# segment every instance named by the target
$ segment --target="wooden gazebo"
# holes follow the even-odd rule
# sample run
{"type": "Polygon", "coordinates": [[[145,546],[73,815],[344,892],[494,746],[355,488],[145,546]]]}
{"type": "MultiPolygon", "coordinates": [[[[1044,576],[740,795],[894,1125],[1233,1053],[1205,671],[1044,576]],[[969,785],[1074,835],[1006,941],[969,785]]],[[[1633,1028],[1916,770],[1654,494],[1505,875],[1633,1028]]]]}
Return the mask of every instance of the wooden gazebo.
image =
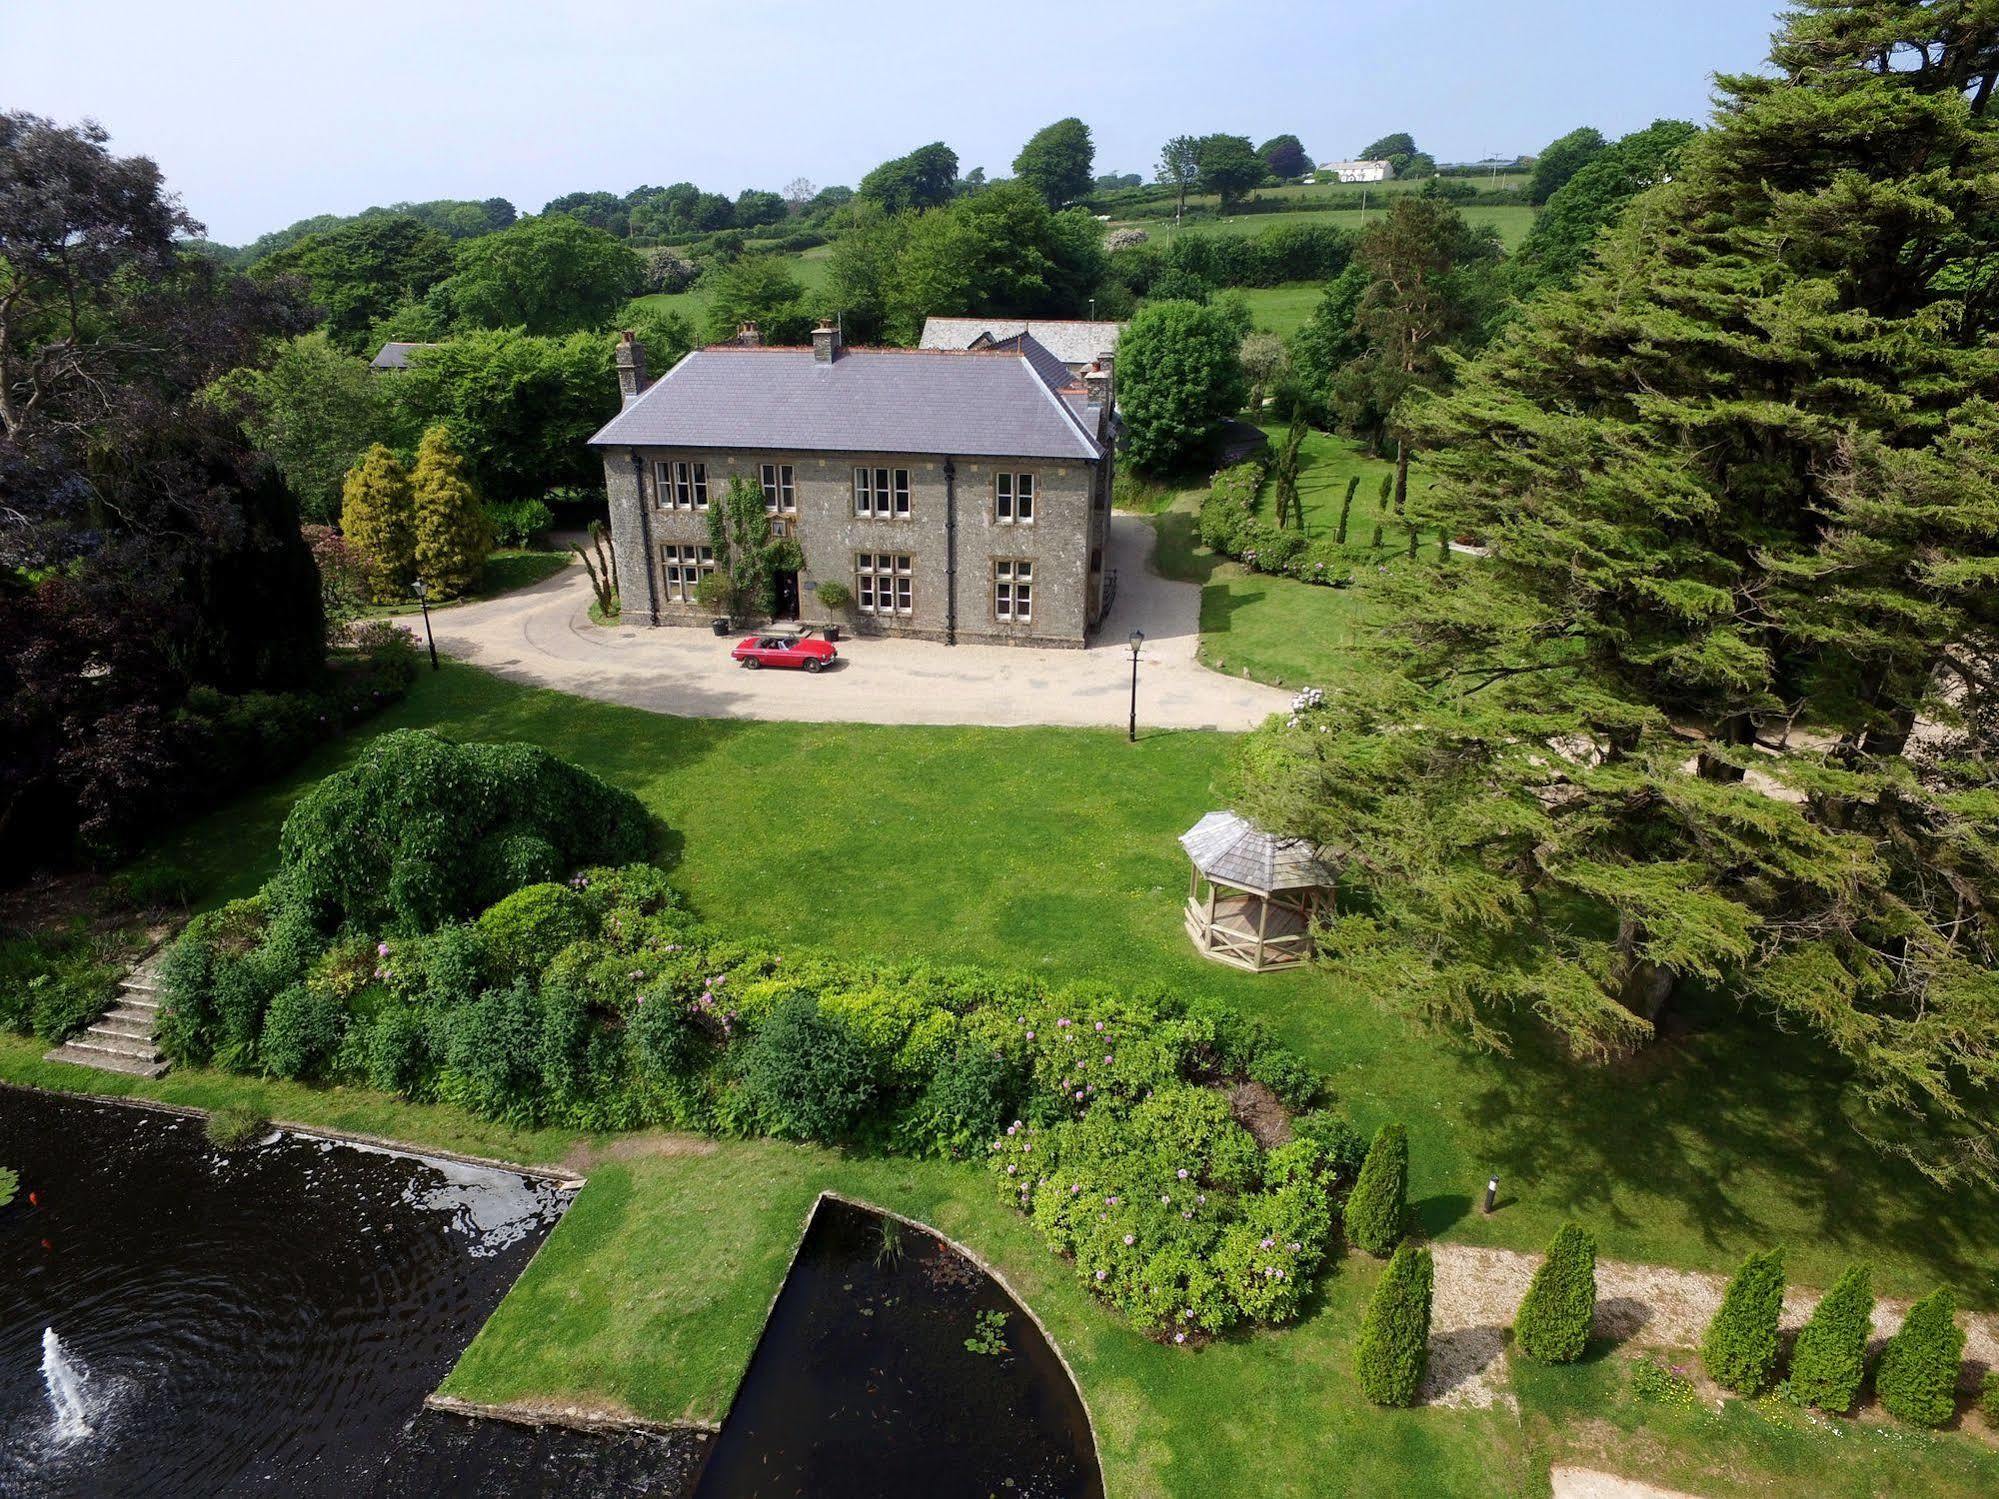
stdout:
{"type": "Polygon", "coordinates": [[[1179,839],[1194,866],[1185,916],[1188,933],[1203,956],[1255,972],[1296,965],[1310,957],[1312,920],[1331,893],[1337,879],[1324,850],[1308,841],[1271,835],[1232,812],[1211,812],[1179,839]]]}

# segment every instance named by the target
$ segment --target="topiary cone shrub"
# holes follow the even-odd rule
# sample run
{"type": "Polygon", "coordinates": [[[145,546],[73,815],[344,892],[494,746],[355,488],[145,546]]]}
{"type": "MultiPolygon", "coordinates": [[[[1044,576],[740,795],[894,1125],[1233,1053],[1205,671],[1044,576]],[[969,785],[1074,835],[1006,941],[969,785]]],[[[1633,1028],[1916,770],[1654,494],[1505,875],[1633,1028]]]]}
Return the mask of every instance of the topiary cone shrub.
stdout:
{"type": "Polygon", "coordinates": [[[1364,1395],[1377,1405],[1406,1407],[1414,1403],[1427,1367],[1427,1350],[1434,1272],[1430,1250],[1406,1245],[1396,1250],[1366,1310],[1356,1348],[1356,1372],[1364,1395]]]}
{"type": "Polygon", "coordinates": [[[1392,1254],[1402,1235],[1406,1217],[1408,1145],[1405,1128],[1398,1124],[1384,1125],[1374,1137],[1344,1210],[1345,1233],[1352,1244],[1379,1258],[1392,1254]]]}
{"type": "Polygon", "coordinates": [[[1821,1301],[1799,1335],[1793,1349],[1789,1379],[1790,1392],[1798,1401],[1835,1414],[1850,1411],[1863,1379],[1874,1302],[1869,1269],[1864,1264],[1850,1267],[1821,1301]]]}
{"type": "Polygon", "coordinates": [[[1700,1352],[1708,1374],[1723,1387],[1744,1395],[1757,1395],[1769,1385],[1778,1352],[1778,1325],[1784,1282],[1782,1250],[1774,1250],[1748,1256],[1727,1289],[1722,1305],[1707,1329],[1700,1352]]]}
{"type": "Polygon", "coordinates": [[[372,602],[391,603],[406,600],[415,570],[415,528],[412,493],[409,476],[388,447],[378,443],[370,447],[344,478],[340,530],[362,565],[372,602]]]}
{"type": "Polygon", "coordinates": [[[438,598],[455,598],[470,590],[479,580],[494,542],[489,521],[468,479],[466,462],[453,443],[448,429],[439,424],[424,432],[410,477],[414,519],[414,562],[416,573],[438,598]]]}
{"type": "Polygon", "coordinates": [[[1516,1347],[1527,1357],[1541,1363],[1565,1363],[1577,1360],[1586,1348],[1591,1331],[1596,1300],[1595,1266],[1597,1246],[1592,1235],[1572,1222],[1559,1229],[1518,1310],[1514,1326],[1516,1347]]]}
{"type": "Polygon", "coordinates": [[[1876,1370],[1875,1385],[1883,1407],[1900,1420],[1927,1427],[1944,1426],[1954,1414],[1956,1387],[1965,1337],[1954,1321],[1954,1300],[1948,1289],[1939,1289],[1913,1306],[1899,1331],[1889,1340],[1876,1370]]]}

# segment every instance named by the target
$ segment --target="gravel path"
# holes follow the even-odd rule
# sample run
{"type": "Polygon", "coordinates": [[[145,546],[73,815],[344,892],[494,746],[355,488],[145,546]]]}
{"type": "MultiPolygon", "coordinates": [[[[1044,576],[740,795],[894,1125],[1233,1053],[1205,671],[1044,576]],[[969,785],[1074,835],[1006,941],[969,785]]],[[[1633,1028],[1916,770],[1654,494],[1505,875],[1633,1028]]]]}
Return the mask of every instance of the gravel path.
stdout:
{"type": "MultiPolygon", "coordinates": [[[[587,618],[591,596],[583,568],[575,563],[542,582],[502,597],[433,611],[438,650],[507,678],[601,700],[679,716],[876,724],[1125,726],[1131,703],[1130,632],[1144,630],[1137,691],[1139,729],[1249,730],[1290,704],[1293,693],[1213,671],[1198,663],[1200,585],[1161,578],[1150,566],[1158,535],[1145,517],[1113,515],[1108,562],[1120,575],[1114,608],[1083,650],[842,637],[838,669],[817,675],[782,671],[744,672],[729,659],[731,641],[691,627],[595,626],[587,618]]],[[[420,618],[397,620],[421,632],[420,618]]]]}
{"type": "MultiPolygon", "coordinates": [[[[1507,1250],[1443,1244],[1432,1246],[1436,1271],[1430,1367],[1423,1398],[1444,1405],[1483,1407],[1511,1401],[1503,1389],[1503,1357],[1509,1328],[1541,1257],[1507,1250]]],[[[1686,1349],[1695,1348],[1722,1300],[1727,1277],[1603,1259],[1597,1265],[1596,1333],[1636,1347],[1686,1349]]],[[[1967,1338],[1960,1385],[1974,1389],[1988,1367],[1999,1367],[1999,1319],[1990,1314],[1959,1314],[1967,1338]]],[[[1791,1331],[1802,1325],[1820,1299],[1817,1291],[1787,1288],[1780,1326],[1791,1331]]],[[[1876,1304],[1872,1323],[1877,1343],[1898,1330],[1911,1302],[1884,1299],[1876,1304]]]]}

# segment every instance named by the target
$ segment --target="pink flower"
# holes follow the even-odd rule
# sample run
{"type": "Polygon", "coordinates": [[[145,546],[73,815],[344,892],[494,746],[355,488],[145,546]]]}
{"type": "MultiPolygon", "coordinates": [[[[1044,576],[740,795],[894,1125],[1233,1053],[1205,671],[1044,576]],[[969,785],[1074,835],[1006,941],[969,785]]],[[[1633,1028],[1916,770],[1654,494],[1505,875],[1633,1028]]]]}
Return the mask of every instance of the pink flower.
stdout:
{"type": "Polygon", "coordinates": [[[1071,1021],[1066,1018],[1058,1018],[1057,1022],[1058,1028],[1064,1028],[1071,1025],[1071,1021]]]}
{"type": "Polygon", "coordinates": [[[1035,1038],[1035,1033],[1030,1030],[1026,1032],[1025,1040],[1032,1042],[1035,1038]]]}
{"type": "Polygon", "coordinates": [[[1132,1246],[1135,1242],[1135,1234],[1128,1233],[1123,1236],[1123,1243],[1127,1246],[1132,1246]]]}
{"type": "Polygon", "coordinates": [[[1095,1024],[1094,1029],[1098,1032],[1102,1032],[1105,1028],[1104,1023],[1098,1020],[1095,1024]]]}
{"type": "Polygon", "coordinates": [[[1185,1168],[1179,1168],[1176,1173],[1178,1179],[1185,1180],[1189,1178],[1189,1171],[1185,1168]]]}
{"type": "Polygon", "coordinates": [[[1184,1344],[1187,1335],[1183,1332],[1176,1332],[1174,1336],[1174,1342],[1177,1344],[1184,1344]]]}
{"type": "Polygon", "coordinates": [[[1264,1249],[1269,1249],[1273,1247],[1275,1243],[1274,1238],[1266,1237],[1260,1241],[1260,1247],[1264,1249]]]}
{"type": "Polygon", "coordinates": [[[1107,1271],[1099,1268],[1095,1273],[1095,1279],[1100,1282],[1107,1280],[1107,1271]]]}
{"type": "Polygon", "coordinates": [[[1082,1189],[1080,1184],[1072,1184],[1070,1191],[1072,1195],[1078,1194],[1082,1189]]]}
{"type": "Polygon", "coordinates": [[[1168,1205],[1171,1201],[1170,1195],[1166,1194],[1162,1194],[1160,1198],[1162,1205],[1168,1205]]]}
{"type": "Polygon", "coordinates": [[[1017,1164],[1009,1163],[1006,1168],[1007,1174],[1012,1175],[1017,1173],[1018,1169],[1017,1164]]]}
{"type": "Polygon", "coordinates": [[[1113,1062],[1113,1055],[1108,1053],[1104,1057],[1104,1064],[1108,1065],[1113,1062]]]}
{"type": "Polygon", "coordinates": [[[1085,1098],[1085,1092],[1082,1090],[1077,1090],[1074,1095],[1075,1099],[1082,1102],[1085,1098]]]}
{"type": "Polygon", "coordinates": [[[378,956],[386,956],[389,952],[389,945],[386,941],[378,942],[377,951],[378,956]]]}

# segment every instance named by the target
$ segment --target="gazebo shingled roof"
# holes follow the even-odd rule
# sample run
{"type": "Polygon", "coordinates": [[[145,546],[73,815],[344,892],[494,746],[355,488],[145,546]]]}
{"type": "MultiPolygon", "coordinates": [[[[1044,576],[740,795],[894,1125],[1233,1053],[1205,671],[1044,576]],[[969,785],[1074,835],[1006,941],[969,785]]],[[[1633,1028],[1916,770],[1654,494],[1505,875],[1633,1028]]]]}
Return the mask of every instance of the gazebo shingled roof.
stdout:
{"type": "Polygon", "coordinates": [[[1304,839],[1281,837],[1266,832],[1233,812],[1223,811],[1209,813],[1179,839],[1195,867],[1211,881],[1268,895],[1276,891],[1335,886],[1337,879],[1324,850],[1304,839]]]}

